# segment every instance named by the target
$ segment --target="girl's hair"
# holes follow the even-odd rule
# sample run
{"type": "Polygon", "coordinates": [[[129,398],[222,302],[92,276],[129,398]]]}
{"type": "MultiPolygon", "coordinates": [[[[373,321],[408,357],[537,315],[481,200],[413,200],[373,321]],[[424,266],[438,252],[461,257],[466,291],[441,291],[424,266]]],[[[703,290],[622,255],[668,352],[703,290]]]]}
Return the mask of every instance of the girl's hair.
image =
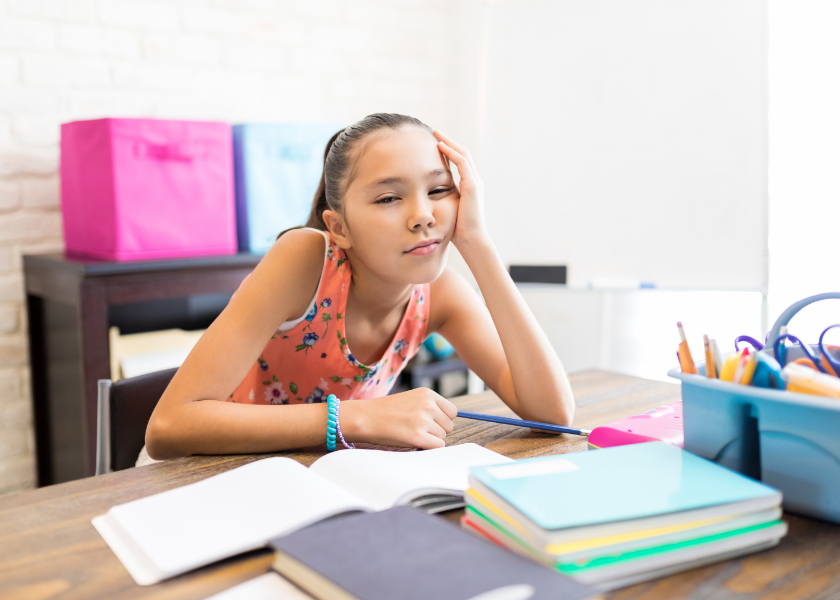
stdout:
{"type": "Polygon", "coordinates": [[[325,231],[327,228],[322,215],[325,210],[332,210],[343,213],[343,197],[351,176],[361,143],[372,134],[383,129],[396,130],[406,125],[413,125],[432,132],[431,128],[416,118],[398,114],[386,113],[377,113],[368,116],[333,135],[327,144],[324,155],[324,166],[320,182],[314,197],[309,218],[305,226],[325,231]]]}

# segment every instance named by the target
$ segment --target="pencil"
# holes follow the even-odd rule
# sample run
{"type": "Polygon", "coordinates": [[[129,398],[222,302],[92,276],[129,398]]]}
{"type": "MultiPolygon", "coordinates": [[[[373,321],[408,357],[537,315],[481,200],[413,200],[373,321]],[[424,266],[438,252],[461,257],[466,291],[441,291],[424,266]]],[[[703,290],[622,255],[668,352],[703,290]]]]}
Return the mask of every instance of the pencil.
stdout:
{"type": "Polygon", "coordinates": [[[703,338],[704,340],[704,347],[706,363],[706,374],[707,378],[717,378],[716,367],[711,344],[708,335],[704,334],[703,338]]]}
{"type": "Polygon", "coordinates": [[[583,436],[587,436],[592,432],[589,430],[572,428],[568,427],[538,422],[489,415],[462,411],[458,411],[457,416],[464,418],[525,427],[543,430],[555,433],[565,433],[583,436]]]}
{"type": "Polygon", "coordinates": [[[692,358],[683,327],[681,322],[677,322],[677,325],[681,341],[679,347],[679,355],[681,368],[684,373],[697,374],[697,371],[692,358]]]}

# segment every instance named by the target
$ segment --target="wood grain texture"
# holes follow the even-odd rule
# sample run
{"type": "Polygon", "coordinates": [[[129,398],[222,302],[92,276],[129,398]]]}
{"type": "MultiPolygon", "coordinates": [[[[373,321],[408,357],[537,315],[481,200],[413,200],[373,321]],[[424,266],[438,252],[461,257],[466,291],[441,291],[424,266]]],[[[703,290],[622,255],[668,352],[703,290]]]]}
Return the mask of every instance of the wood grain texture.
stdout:
{"type": "MultiPolygon", "coordinates": [[[[138,587],[91,525],[92,517],[105,513],[111,506],[194,482],[268,456],[289,456],[308,466],[325,452],[323,447],[268,455],[190,457],[0,497],[0,598],[65,599],[115,598],[200,599],[267,571],[272,558],[267,549],[251,552],[149,587],[138,587]]],[[[809,519],[787,515],[790,532],[776,549],[627,588],[607,595],[612,600],[750,600],[804,599],[827,600],[840,597],[840,527],[809,519]]],[[[610,373],[591,371],[570,376],[578,405],[575,425],[588,428],[679,400],[679,386],[610,373]]],[[[447,444],[474,442],[515,458],[581,451],[587,447],[584,438],[568,435],[552,436],[512,426],[458,419],[447,444]]],[[[491,392],[453,399],[459,409],[503,415],[511,414],[491,392]]],[[[456,522],[463,511],[452,511],[442,516],[456,522]]]]}

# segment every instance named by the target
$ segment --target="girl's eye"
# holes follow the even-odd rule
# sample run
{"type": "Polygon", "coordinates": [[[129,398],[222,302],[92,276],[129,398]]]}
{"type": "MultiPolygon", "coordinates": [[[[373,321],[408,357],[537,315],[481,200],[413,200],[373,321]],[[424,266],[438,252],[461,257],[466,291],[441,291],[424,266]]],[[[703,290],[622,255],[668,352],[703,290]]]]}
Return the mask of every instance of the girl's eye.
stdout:
{"type": "Polygon", "coordinates": [[[388,196],[390,197],[381,198],[374,203],[379,204],[385,204],[390,203],[399,199],[395,196],[388,196]]]}
{"type": "Polygon", "coordinates": [[[440,194],[445,193],[450,191],[450,188],[436,188],[429,192],[429,195],[440,194]]]}

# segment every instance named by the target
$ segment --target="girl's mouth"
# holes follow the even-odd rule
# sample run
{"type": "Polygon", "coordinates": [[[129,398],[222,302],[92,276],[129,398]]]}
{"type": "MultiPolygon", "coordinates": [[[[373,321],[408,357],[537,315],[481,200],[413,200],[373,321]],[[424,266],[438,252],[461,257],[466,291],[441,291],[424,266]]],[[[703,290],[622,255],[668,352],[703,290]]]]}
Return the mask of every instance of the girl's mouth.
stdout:
{"type": "Polygon", "coordinates": [[[441,240],[428,240],[423,242],[422,242],[406,252],[406,253],[419,256],[426,255],[433,253],[441,244],[441,240]]]}

